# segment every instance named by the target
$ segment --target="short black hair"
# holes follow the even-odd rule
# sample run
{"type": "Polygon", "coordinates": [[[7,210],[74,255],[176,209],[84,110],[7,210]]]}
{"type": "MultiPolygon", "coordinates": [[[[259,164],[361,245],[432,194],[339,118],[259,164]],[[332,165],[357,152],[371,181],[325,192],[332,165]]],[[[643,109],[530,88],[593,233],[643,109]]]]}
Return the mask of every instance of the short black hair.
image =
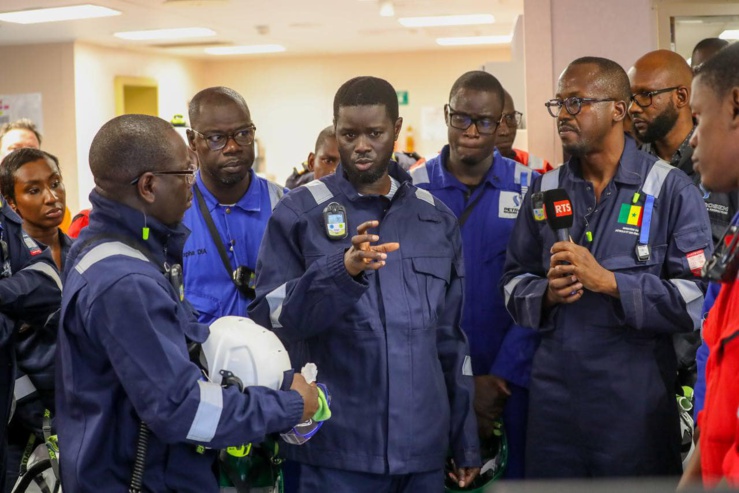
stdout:
{"type": "Polygon", "coordinates": [[[590,56],[586,56],[577,59],[570,63],[568,67],[579,65],[595,65],[601,74],[595,79],[596,85],[605,93],[598,96],[611,98],[628,103],[630,101],[631,93],[630,81],[626,72],[623,67],[616,62],[606,58],[590,56]]]}
{"type": "Polygon", "coordinates": [[[15,174],[18,169],[27,163],[42,160],[50,161],[54,163],[61,177],[61,171],[57,157],[51,154],[41,150],[33,148],[19,148],[8,154],[2,161],[0,165],[0,191],[7,199],[15,201],[15,174]]]}
{"type": "Polygon", "coordinates": [[[726,94],[734,88],[739,87],[739,43],[735,43],[722,49],[696,69],[696,77],[700,77],[701,82],[706,84],[714,90],[719,98],[723,98],[726,94]]]}
{"type": "Polygon", "coordinates": [[[332,126],[328,126],[321,131],[318,136],[316,141],[315,146],[314,152],[317,153],[319,149],[324,143],[328,138],[336,138],[335,128],[332,126]]]}
{"type": "Polygon", "coordinates": [[[479,71],[470,71],[463,74],[455,81],[450,91],[449,97],[449,101],[462,89],[474,90],[484,92],[490,92],[496,94],[502,107],[504,103],[504,89],[499,80],[490,73],[477,70],[479,71]]]}
{"type": "Polygon", "coordinates": [[[0,140],[9,132],[13,130],[20,129],[27,130],[33,133],[36,137],[40,145],[42,141],[42,137],[35,124],[29,119],[25,118],[22,118],[17,120],[3,124],[0,128],[0,140]]]}
{"type": "Polygon", "coordinates": [[[191,100],[188,107],[188,116],[190,121],[190,125],[193,129],[196,125],[200,115],[202,106],[210,102],[219,100],[222,101],[231,101],[242,106],[249,113],[248,105],[242,95],[230,88],[222,86],[217,86],[204,89],[198,92],[191,100]]]}
{"type": "Polygon", "coordinates": [[[707,38],[698,42],[693,49],[691,55],[694,55],[698,50],[718,51],[731,44],[726,40],[718,38],[707,38]]]}
{"type": "Polygon", "coordinates": [[[392,85],[387,80],[369,76],[361,76],[349,80],[342,85],[338,90],[335,96],[333,104],[333,112],[334,120],[338,120],[338,115],[340,107],[355,106],[362,106],[383,105],[394,123],[399,117],[399,108],[397,94],[392,85]]]}
{"type": "Polygon", "coordinates": [[[170,123],[158,117],[139,114],[129,114],[114,118],[103,125],[93,139],[89,154],[89,164],[96,184],[104,190],[128,183],[145,172],[161,169],[171,162],[173,150],[171,142],[167,137],[168,132],[176,132],[170,123]]]}

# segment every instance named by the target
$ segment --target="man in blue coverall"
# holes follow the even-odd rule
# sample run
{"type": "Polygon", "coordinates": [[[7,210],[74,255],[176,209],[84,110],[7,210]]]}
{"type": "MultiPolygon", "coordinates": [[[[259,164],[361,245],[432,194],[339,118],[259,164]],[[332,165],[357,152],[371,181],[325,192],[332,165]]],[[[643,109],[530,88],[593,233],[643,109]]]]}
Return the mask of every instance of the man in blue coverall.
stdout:
{"type": "Polygon", "coordinates": [[[502,414],[509,447],[508,461],[505,478],[522,478],[524,473],[525,430],[528,401],[528,385],[533,355],[538,343],[538,334],[534,329],[516,326],[507,311],[498,284],[503,271],[506,248],[520,205],[533,178],[540,175],[523,165],[504,157],[495,149],[496,133],[504,104],[504,91],[498,80],[491,74],[479,70],[463,74],[454,84],[445,111],[449,141],[440,154],[412,172],[414,185],[429,191],[447,205],[459,219],[466,265],[464,306],[462,326],[469,340],[475,384],[475,408],[481,438],[491,437],[494,421],[502,414]]]}
{"type": "Polygon", "coordinates": [[[268,220],[274,207],[283,194],[283,188],[256,175],[252,168],[255,157],[254,141],[256,129],[244,98],[234,90],[224,87],[211,87],[201,91],[194,96],[189,105],[189,116],[192,129],[186,131],[190,148],[197,154],[200,165],[195,181],[193,203],[185,214],[184,223],[192,232],[185,244],[183,265],[186,297],[197,311],[201,323],[210,323],[220,317],[228,315],[247,316],[247,306],[254,297],[254,275],[259,247],[268,220]],[[208,226],[208,220],[212,221],[214,231],[208,226]]]}
{"type": "Polygon", "coordinates": [[[175,276],[188,230],[180,222],[191,201],[195,159],[173,127],[162,119],[144,115],[124,115],[105,123],[92,141],[89,160],[96,187],[89,197],[93,206],[89,224],[72,248],[65,269],[65,286],[57,351],[57,413],[62,479],[65,492],[126,491],[133,480],[135,456],[144,456],[142,491],[218,492],[218,485],[213,468],[218,448],[262,440],[265,434],[287,430],[316,413],[318,406],[316,389],[297,374],[289,391],[277,391],[262,387],[248,387],[243,394],[234,386],[227,389],[206,380],[188,353],[188,343],[201,343],[209,336],[208,326],[198,323],[189,304],[182,299],[182,285],[175,276]],[[149,431],[148,447],[137,446],[144,422],[149,431]]]}
{"type": "Polygon", "coordinates": [[[712,250],[710,225],[700,192],[683,172],[638,149],[634,141],[622,133],[630,92],[628,76],[617,63],[603,58],[587,57],[574,60],[560,76],[556,98],[546,103],[551,114],[556,117],[563,148],[573,159],[535,182],[532,191],[564,188],[571,200],[575,223],[569,230],[570,241],[556,241],[556,234],[541,220],[538,201],[525,199],[512,234],[502,281],[507,307],[518,323],[538,329],[543,337],[534,358],[531,378],[526,467],[529,478],[678,475],[681,470],[679,421],[675,397],[676,362],[671,335],[698,329],[705,283],[696,277],[712,250]]]}
{"type": "Polygon", "coordinates": [[[334,119],[341,163],[334,174],[295,189],[280,202],[268,224],[257,267],[257,297],[249,309],[252,319],[274,330],[288,346],[293,364],[299,367],[308,360],[317,363],[318,380],[326,384],[332,395],[332,417],[306,445],[285,447],[287,456],[301,463],[301,493],[325,492],[327,488],[356,493],[411,492],[443,492],[443,469],[448,450],[457,464],[453,475],[461,485],[471,482],[479,470],[479,449],[472,403],[473,383],[467,340],[460,326],[464,274],[460,234],[454,214],[428,192],[412,186],[410,176],[389,159],[402,124],[395,90],[386,80],[361,76],[343,84],[334,98],[334,119]]]}
{"type": "Polygon", "coordinates": [[[0,200],[0,295],[0,479],[0,492],[5,490],[7,424],[10,419],[14,393],[16,366],[16,345],[19,330],[30,331],[56,331],[57,318],[53,315],[58,314],[61,298],[61,280],[49,249],[43,249],[21,228],[22,220],[11,208],[5,200],[0,200]]]}

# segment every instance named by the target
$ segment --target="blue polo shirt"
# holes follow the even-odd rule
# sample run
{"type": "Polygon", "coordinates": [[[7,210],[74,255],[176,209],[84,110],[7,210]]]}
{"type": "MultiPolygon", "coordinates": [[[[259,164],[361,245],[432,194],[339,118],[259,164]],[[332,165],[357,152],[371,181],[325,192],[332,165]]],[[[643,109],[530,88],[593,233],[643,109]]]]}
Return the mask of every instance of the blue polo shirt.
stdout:
{"type": "Polygon", "coordinates": [[[247,317],[247,307],[251,300],[238,291],[228,273],[240,266],[245,266],[253,271],[256,267],[258,251],[267,223],[273,208],[284,192],[283,188],[258,176],[250,169],[251,182],[247,191],[236,204],[219,204],[216,198],[204,185],[199,170],[196,176],[196,185],[201,193],[228,255],[230,266],[227,272],[195,197],[182,222],[193,232],[185,243],[183,258],[184,288],[186,298],[199,313],[199,322],[209,324],[219,317],[230,315],[247,317]]]}

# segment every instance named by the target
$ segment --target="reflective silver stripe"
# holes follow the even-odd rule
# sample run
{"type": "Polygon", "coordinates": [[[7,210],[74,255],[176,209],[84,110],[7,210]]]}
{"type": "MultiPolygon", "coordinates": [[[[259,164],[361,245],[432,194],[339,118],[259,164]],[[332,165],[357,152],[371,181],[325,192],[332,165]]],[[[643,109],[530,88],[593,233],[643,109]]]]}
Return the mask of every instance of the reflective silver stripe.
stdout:
{"type": "Polygon", "coordinates": [[[473,376],[473,373],[471,363],[471,359],[469,355],[466,355],[464,359],[463,365],[462,368],[462,374],[465,376],[473,376]]]}
{"type": "Polygon", "coordinates": [[[540,191],[542,192],[559,188],[559,179],[560,169],[558,168],[544,174],[542,178],[540,191]]]}
{"type": "MultiPolygon", "coordinates": [[[[517,162],[514,171],[514,183],[521,185],[521,174],[526,173],[530,178],[531,172],[530,168],[522,164],[517,162]]],[[[531,186],[531,179],[527,179],[527,186],[531,186]]]]}
{"type": "Polygon", "coordinates": [[[268,182],[269,193],[271,208],[273,211],[279,201],[284,195],[284,191],[282,187],[272,182],[268,182]]]}
{"type": "Polygon", "coordinates": [[[435,204],[434,199],[431,193],[425,190],[418,188],[415,193],[417,198],[426,202],[430,204],[435,207],[435,204]]]}
{"type": "Polygon", "coordinates": [[[212,382],[198,381],[200,393],[200,399],[196,413],[186,439],[201,442],[210,442],[214,437],[218,427],[223,408],[223,398],[221,386],[212,382]]]}
{"type": "Polygon", "coordinates": [[[329,189],[322,181],[318,180],[314,180],[304,185],[310,192],[317,204],[320,204],[331,199],[334,195],[329,189]]]}
{"type": "Polygon", "coordinates": [[[40,272],[52,279],[57,286],[60,291],[62,291],[62,283],[59,275],[57,270],[49,264],[42,262],[39,262],[29,265],[21,270],[32,270],[40,272]]]}
{"type": "Polygon", "coordinates": [[[270,317],[273,328],[281,328],[282,326],[279,320],[284,300],[286,296],[286,284],[283,284],[266,295],[266,299],[270,308],[270,317]]]}
{"type": "Polygon", "coordinates": [[[675,168],[665,161],[663,160],[657,160],[650,170],[641,189],[645,194],[653,196],[656,200],[658,198],[664,182],[668,174],[675,168]]]}
{"type": "Polygon", "coordinates": [[[430,178],[428,174],[428,170],[426,164],[423,164],[410,172],[412,179],[414,185],[425,184],[430,183],[430,178]]]}
{"type": "Polygon", "coordinates": [[[529,154],[529,159],[528,164],[529,168],[536,170],[541,169],[544,167],[544,162],[542,158],[529,154]]]}
{"type": "Polygon", "coordinates": [[[693,330],[699,330],[701,326],[702,305],[705,297],[694,281],[679,279],[671,279],[670,282],[677,287],[678,290],[686,305],[686,308],[690,317],[693,322],[693,330]]]}
{"type": "Polygon", "coordinates": [[[36,388],[30,379],[28,375],[24,375],[15,380],[14,395],[16,401],[20,401],[25,398],[37,392],[36,388]]]}
{"type": "Polygon", "coordinates": [[[517,284],[524,279],[530,277],[538,277],[533,274],[529,273],[525,273],[511,279],[504,287],[505,305],[507,306],[510,299],[517,284]]]}
{"type": "Polygon", "coordinates": [[[75,268],[81,275],[94,264],[109,257],[117,255],[121,255],[139,259],[148,262],[148,260],[144,254],[134,248],[119,242],[109,242],[98,245],[85,254],[75,267],[75,268]]]}

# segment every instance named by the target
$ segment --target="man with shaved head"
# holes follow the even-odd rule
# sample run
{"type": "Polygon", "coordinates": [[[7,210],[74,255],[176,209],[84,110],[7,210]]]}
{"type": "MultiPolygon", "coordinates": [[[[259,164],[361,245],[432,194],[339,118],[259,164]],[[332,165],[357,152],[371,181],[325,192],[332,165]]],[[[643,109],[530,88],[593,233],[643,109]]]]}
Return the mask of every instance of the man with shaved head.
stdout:
{"type": "Polygon", "coordinates": [[[255,271],[259,246],[272,210],[284,193],[283,188],[256,175],[252,168],[255,158],[255,127],[246,101],[238,92],[226,87],[211,87],[198,92],[189,103],[190,128],[186,133],[190,147],[197,155],[200,165],[193,187],[194,202],[185,215],[184,223],[193,233],[185,244],[184,263],[185,295],[199,313],[199,321],[209,323],[220,317],[228,315],[247,316],[247,306],[254,297],[255,271]]]}
{"type": "MultiPolygon", "coordinates": [[[[700,174],[693,170],[692,161],[693,150],[689,143],[694,127],[690,103],[692,71],[682,56],[669,50],[659,50],[648,53],[640,58],[628,72],[632,94],[629,109],[637,137],[643,144],[642,149],[660,158],[686,173],[694,182],[697,187],[700,183],[700,174]]],[[[710,192],[705,194],[705,201],[712,227],[712,235],[714,243],[720,239],[737,209],[736,194],[710,192]]]]}
{"type": "Polygon", "coordinates": [[[83,230],[68,256],[57,351],[57,419],[60,447],[69,452],[61,454],[61,473],[65,490],[83,493],[103,491],[144,491],[219,492],[213,466],[219,449],[259,440],[267,434],[283,431],[313,416],[317,409],[317,391],[296,374],[290,391],[278,391],[263,387],[249,387],[248,393],[204,380],[199,366],[190,361],[188,344],[205,342],[210,333],[208,326],[198,323],[189,304],[181,296],[182,247],[189,233],[181,221],[191,201],[196,159],[172,126],[162,119],[145,115],[123,115],[108,122],[95,134],[88,157],[96,186],[89,198],[93,206],[88,227],[83,230]]]}
{"type": "Polygon", "coordinates": [[[697,43],[693,50],[691,58],[691,68],[695,74],[705,62],[724,48],[729,45],[729,41],[718,38],[706,38],[697,43]]]}
{"type": "Polygon", "coordinates": [[[541,343],[534,356],[531,376],[526,465],[528,478],[646,476],[677,475],[681,470],[679,422],[674,392],[677,371],[671,334],[691,331],[699,326],[705,283],[694,276],[711,252],[710,227],[699,191],[683,173],[643,151],[622,130],[631,93],[627,73],[614,61],[596,57],[586,57],[573,61],[560,76],[555,98],[545,103],[557,123],[564,150],[572,157],[566,164],[536,180],[521,207],[510,239],[502,281],[507,307],[516,322],[541,331],[541,343]],[[542,219],[545,203],[556,217],[570,217],[572,222],[565,235],[556,234],[542,219]]]}

